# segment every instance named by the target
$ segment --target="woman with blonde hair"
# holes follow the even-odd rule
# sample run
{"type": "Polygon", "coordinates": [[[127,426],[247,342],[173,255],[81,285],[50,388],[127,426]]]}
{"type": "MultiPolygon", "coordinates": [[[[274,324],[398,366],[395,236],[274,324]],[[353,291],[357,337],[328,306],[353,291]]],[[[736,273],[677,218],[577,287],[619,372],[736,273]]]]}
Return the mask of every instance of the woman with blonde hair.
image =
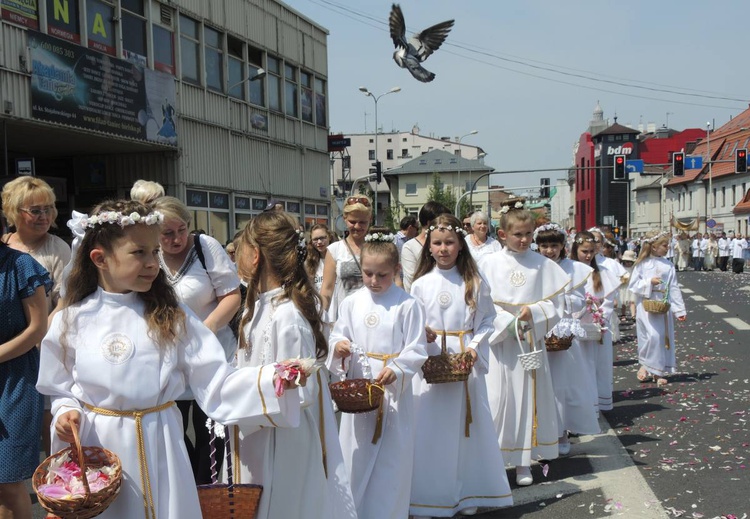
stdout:
{"type": "Polygon", "coordinates": [[[145,204],[151,204],[157,199],[165,195],[164,187],[159,182],[150,181],[139,179],[133,185],[130,192],[130,198],[145,204]]]}

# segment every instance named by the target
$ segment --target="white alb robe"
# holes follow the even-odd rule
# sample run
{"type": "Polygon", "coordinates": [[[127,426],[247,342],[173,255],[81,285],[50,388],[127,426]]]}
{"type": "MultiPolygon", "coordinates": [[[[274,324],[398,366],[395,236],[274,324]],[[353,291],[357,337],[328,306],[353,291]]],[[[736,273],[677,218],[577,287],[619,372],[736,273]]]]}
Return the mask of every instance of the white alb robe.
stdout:
{"type": "MultiPolygon", "coordinates": [[[[376,294],[363,287],[345,299],[339,307],[339,315],[329,340],[329,349],[332,353],[336,343],[345,339],[358,346],[362,351],[382,355],[394,354],[399,356],[384,361],[369,357],[361,362],[367,363],[374,379],[384,367],[389,367],[398,379],[386,387],[383,406],[382,435],[376,443],[372,443],[378,411],[356,414],[342,413],[339,435],[359,519],[405,519],[409,510],[414,440],[414,419],[412,379],[427,358],[424,313],[420,303],[394,284],[382,294],[376,294]]],[[[362,364],[355,353],[342,362],[330,353],[329,364],[334,381],[345,374],[350,378],[363,378],[362,364]]]]}
{"type": "MultiPolygon", "coordinates": [[[[325,371],[308,378],[305,386],[298,389],[302,412],[299,426],[293,429],[277,427],[270,418],[263,429],[255,431],[240,429],[240,442],[239,453],[241,482],[264,485],[256,519],[296,518],[343,519],[357,517],[337,433],[336,422],[327,383],[328,377],[325,371]],[[324,469],[323,454],[325,446],[327,477],[324,469]]],[[[313,330],[291,300],[278,300],[283,293],[280,287],[259,295],[253,317],[243,330],[249,347],[238,351],[237,366],[258,366],[298,357],[313,358],[317,355],[313,330]]]]}
{"type": "MultiPolygon", "coordinates": [[[[598,410],[603,411],[611,410],[613,406],[612,392],[613,388],[613,348],[612,335],[607,323],[611,323],[611,317],[614,312],[614,300],[621,283],[620,278],[615,275],[612,270],[600,267],[599,272],[603,288],[597,291],[594,286],[594,273],[587,281],[585,291],[602,300],[599,307],[603,312],[602,318],[606,326],[602,331],[600,341],[580,340],[583,355],[587,362],[589,375],[594,377],[598,397],[595,403],[598,410]]],[[[581,323],[593,323],[593,319],[590,313],[586,312],[581,318],[581,323]]]]}
{"type": "Polygon", "coordinates": [[[475,349],[478,357],[466,385],[460,382],[437,384],[427,384],[421,373],[413,378],[416,415],[416,437],[412,483],[410,514],[419,516],[452,517],[461,510],[472,507],[498,508],[512,505],[511,493],[488,402],[485,377],[489,359],[489,339],[496,314],[487,284],[479,279],[474,292],[476,307],[471,309],[465,302],[466,283],[456,267],[444,271],[437,267],[412,283],[411,293],[425,308],[427,325],[438,333],[438,340],[427,345],[428,355],[440,355],[442,339],[439,331],[467,332],[461,341],[458,336],[445,336],[448,353],[461,353],[461,343],[467,349],[475,349]],[[472,421],[469,427],[469,437],[465,436],[467,410],[466,387],[468,387],[472,421]]]}
{"type": "MultiPolygon", "coordinates": [[[[81,413],[81,443],[86,446],[101,446],[116,453],[122,462],[123,480],[120,494],[100,518],[105,519],[145,517],[135,422],[134,417],[114,417],[96,413],[84,408],[84,404],[111,410],[142,410],[165,404],[177,398],[189,387],[199,405],[208,416],[222,423],[256,428],[272,418],[279,426],[294,427],[299,423],[299,397],[297,388],[289,391],[280,399],[275,396],[273,381],[274,369],[269,366],[236,370],[226,362],[224,350],[216,337],[190,309],[181,305],[186,314],[185,333],[175,346],[161,348],[149,337],[147,325],[143,317],[145,306],[137,293],[118,294],[105,292],[100,288],[92,295],[56,314],[41,347],[41,366],[37,389],[52,397],[53,423],[52,427],[53,451],[66,447],[54,431],[54,424],[61,414],[75,409],[81,413]],[[64,352],[60,340],[66,322],[70,327],[64,352]]],[[[202,519],[195,482],[183,439],[182,416],[175,405],[162,411],[145,414],[142,419],[146,456],[156,515],[159,519],[202,519]]]]}
{"type": "Polygon", "coordinates": [[[673,316],[680,317],[687,314],[673,264],[664,258],[651,256],[635,266],[629,288],[635,294],[637,305],[636,322],[639,363],[651,373],[657,375],[666,375],[676,372],[674,324],[673,316]],[[665,314],[654,314],[646,312],[642,305],[645,299],[663,300],[666,287],[668,287],[668,300],[671,304],[670,311],[665,314]],[[650,280],[655,277],[662,278],[662,283],[656,286],[652,285],[650,280]]]}
{"type": "Polygon", "coordinates": [[[565,289],[569,283],[569,276],[553,261],[533,251],[517,253],[505,248],[501,251],[484,256],[479,263],[480,270],[487,281],[497,313],[494,332],[490,339],[490,359],[487,377],[489,403],[503,456],[506,464],[529,467],[532,459],[553,459],[558,457],[558,423],[551,377],[544,342],[545,335],[563,317],[565,289]],[[525,334],[520,346],[515,333],[508,330],[524,306],[528,306],[532,313],[531,334],[525,334]],[[525,371],[518,358],[518,354],[531,352],[531,348],[542,351],[542,366],[534,371],[525,371]]]}
{"type": "MultiPolygon", "coordinates": [[[[583,356],[578,338],[576,338],[568,350],[556,352],[548,352],[548,357],[559,419],[559,437],[566,431],[577,434],[597,434],[601,432],[595,409],[591,406],[596,389],[587,364],[583,356]]],[[[585,286],[593,269],[583,263],[564,258],[557,263],[572,278],[565,295],[565,318],[574,319],[585,306],[585,286]]]]}

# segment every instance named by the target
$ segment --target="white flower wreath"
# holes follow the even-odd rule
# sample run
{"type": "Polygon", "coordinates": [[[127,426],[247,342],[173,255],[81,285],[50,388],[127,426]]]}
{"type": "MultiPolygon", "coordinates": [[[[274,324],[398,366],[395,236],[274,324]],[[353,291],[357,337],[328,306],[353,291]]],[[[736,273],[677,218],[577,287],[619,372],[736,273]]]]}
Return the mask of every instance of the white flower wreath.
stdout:
{"type": "Polygon", "coordinates": [[[140,223],[147,225],[162,224],[164,220],[164,215],[157,211],[152,212],[145,216],[143,216],[136,212],[133,212],[127,215],[114,211],[105,211],[92,216],[84,215],[71,219],[68,225],[73,231],[83,235],[86,229],[94,228],[96,225],[111,224],[116,224],[123,228],[127,226],[133,225],[140,223]]]}
{"type": "Polygon", "coordinates": [[[457,233],[461,233],[464,237],[468,236],[467,231],[461,227],[457,227],[455,228],[451,225],[443,225],[433,226],[435,225],[428,227],[428,234],[433,231],[438,230],[443,230],[454,231],[457,233]]]}
{"type": "Polygon", "coordinates": [[[565,230],[559,225],[555,223],[547,223],[537,228],[534,232],[533,238],[535,242],[540,232],[549,231],[555,231],[563,235],[563,236],[567,236],[565,230]]]}
{"type": "Polygon", "coordinates": [[[365,242],[376,242],[393,243],[395,240],[395,236],[391,233],[386,234],[381,232],[372,233],[365,236],[365,242]]]}

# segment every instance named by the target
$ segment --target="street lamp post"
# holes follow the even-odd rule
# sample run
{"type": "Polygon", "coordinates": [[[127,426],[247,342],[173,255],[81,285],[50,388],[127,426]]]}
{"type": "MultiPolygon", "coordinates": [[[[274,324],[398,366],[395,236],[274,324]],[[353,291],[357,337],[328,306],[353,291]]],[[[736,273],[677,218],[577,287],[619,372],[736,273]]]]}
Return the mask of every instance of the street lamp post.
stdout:
{"type": "MultiPolygon", "coordinates": [[[[709,186],[707,196],[707,200],[710,195],[712,195],[712,169],[710,147],[710,133],[711,123],[710,121],[706,123],[707,131],[706,129],[707,139],[707,150],[708,170],[709,186]]],[[[708,211],[710,220],[712,217],[713,204],[708,204],[709,206],[708,211]]]]}
{"type": "MultiPolygon", "coordinates": [[[[393,87],[388,91],[376,96],[369,91],[366,87],[362,86],[358,88],[359,90],[374,100],[375,106],[375,159],[376,165],[379,161],[378,148],[378,102],[380,98],[388,94],[400,92],[401,88],[399,87],[393,87]]],[[[377,224],[377,209],[378,187],[378,180],[376,177],[374,196],[373,206],[375,221],[376,226],[377,224]]]]}
{"type": "MultiPolygon", "coordinates": [[[[249,76],[242,80],[232,85],[227,87],[227,93],[229,94],[233,89],[242,84],[249,81],[254,81],[262,79],[266,76],[266,71],[262,68],[258,68],[253,76],[249,76]]],[[[244,100],[244,95],[243,98],[244,100]]]]}
{"type": "MultiPolygon", "coordinates": [[[[470,211],[473,211],[473,191],[471,191],[470,194],[469,199],[470,211]]],[[[477,156],[475,160],[479,160],[484,158],[487,154],[484,152],[480,152],[477,156]]],[[[471,170],[469,173],[469,180],[471,183],[472,175],[471,170]]],[[[488,197],[488,205],[489,203],[489,195],[488,197]]]]}
{"type": "MultiPolygon", "coordinates": [[[[466,137],[477,134],[479,130],[473,130],[468,133],[459,137],[457,142],[459,151],[459,156],[457,176],[457,192],[460,197],[461,193],[461,170],[460,161],[463,157],[461,149],[461,142],[464,137],[466,137]]],[[[456,215],[457,218],[461,218],[461,215],[457,214],[456,215]]]]}

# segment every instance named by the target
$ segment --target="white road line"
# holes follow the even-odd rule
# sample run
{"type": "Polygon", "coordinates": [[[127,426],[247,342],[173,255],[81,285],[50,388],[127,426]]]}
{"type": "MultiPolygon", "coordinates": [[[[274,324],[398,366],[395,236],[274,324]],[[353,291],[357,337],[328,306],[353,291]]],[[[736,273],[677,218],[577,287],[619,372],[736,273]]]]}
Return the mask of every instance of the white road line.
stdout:
{"type": "MultiPolygon", "coordinates": [[[[644,519],[664,519],[668,515],[642,475],[634,464],[630,456],[604,418],[600,417],[599,422],[604,434],[591,436],[581,436],[578,443],[572,444],[571,455],[585,455],[591,464],[593,470],[586,474],[552,482],[542,485],[537,482],[532,486],[513,489],[514,506],[545,500],[549,502],[559,499],[557,495],[561,494],[568,495],[594,489],[600,490],[605,498],[623,505],[619,515],[644,519]]],[[[566,463],[563,458],[555,463],[566,463]]]]}
{"type": "Polygon", "coordinates": [[[747,287],[743,287],[738,290],[746,291],[750,291],[750,286],[745,286],[747,287]]]}
{"type": "Polygon", "coordinates": [[[708,300],[704,297],[699,295],[693,295],[689,297],[695,301],[706,301],[708,300]]]}
{"type": "Polygon", "coordinates": [[[695,292],[691,289],[687,288],[682,288],[681,286],[681,289],[682,293],[689,294],[691,294],[695,292]]]}
{"type": "Polygon", "coordinates": [[[741,331],[750,330],[750,324],[749,324],[738,318],[724,318],[724,321],[736,328],[736,329],[741,331]]]}
{"type": "Polygon", "coordinates": [[[705,305],[705,308],[714,313],[727,313],[727,311],[721,307],[717,305],[705,305]]]}

